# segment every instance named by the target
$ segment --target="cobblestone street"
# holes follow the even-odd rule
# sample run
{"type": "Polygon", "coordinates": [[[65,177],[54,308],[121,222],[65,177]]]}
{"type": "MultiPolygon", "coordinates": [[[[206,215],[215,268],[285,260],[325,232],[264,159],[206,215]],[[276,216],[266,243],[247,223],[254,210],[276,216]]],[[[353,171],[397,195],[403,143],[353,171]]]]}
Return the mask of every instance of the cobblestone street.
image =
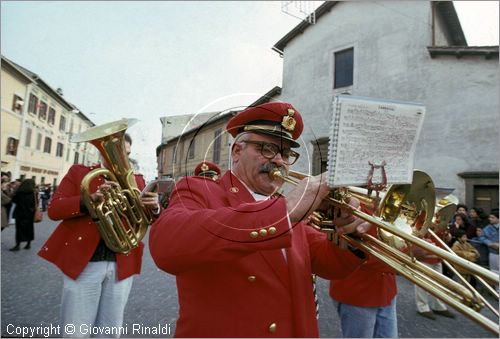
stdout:
{"type": "MultiPolygon", "coordinates": [[[[60,271],[54,266],[38,257],[36,253],[56,226],[55,222],[49,220],[45,214],[43,223],[35,224],[35,237],[30,250],[21,249],[18,253],[7,250],[14,245],[14,225],[1,232],[1,319],[2,337],[21,336],[13,331],[17,329],[40,326],[53,327],[58,325],[62,279],[60,271]]],[[[129,330],[121,337],[168,337],[173,335],[178,308],[175,278],[157,269],[152,260],[148,249],[146,236],[142,274],[135,277],[129,301],[125,313],[124,326],[129,330]],[[131,333],[134,327],[143,329],[162,328],[170,333],[151,334],[131,333]]],[[[456,311],[457,317],[453,319],[439,317],[435,320],[428,320],[416,314],[413,285],[403,278],[398,277],[398,321],[400,337],[467,338],[494,338],[495,336],[456,311]]],[[[322,337],[340,337],[338,318],[328,297],[328,282],[320,280],[318,286],[320,302],[320,332],[322,337]]],[[[483,310],[482,313],[493,319],[490,310],[483,310]]],[[[498,308],[498,302],[493,304],[498,308]]],[[[34,335],[40,338],[44,335],[34,335]]]]}

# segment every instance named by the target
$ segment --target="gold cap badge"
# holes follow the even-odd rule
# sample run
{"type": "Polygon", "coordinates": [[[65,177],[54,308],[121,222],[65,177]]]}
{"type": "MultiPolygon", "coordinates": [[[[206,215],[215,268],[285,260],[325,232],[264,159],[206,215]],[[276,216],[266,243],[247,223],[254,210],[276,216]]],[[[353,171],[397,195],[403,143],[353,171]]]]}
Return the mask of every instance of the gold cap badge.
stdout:
{"type": "Polygon", "coordinates": [[[295,112],[293,109],[289,108],[287,112],[287,115],[283,116],[282,123],[281,122],[282,127],[289,131],[293,132],[296,124],[296,120],[293,117],[293,116],[295,112]]]}
{"type": "Polygon", "coordinates": [[[207,171],[209,170],[209,166],[205,163],[203,163],[200,169],[202,170],[200,171],[207,171]]]}

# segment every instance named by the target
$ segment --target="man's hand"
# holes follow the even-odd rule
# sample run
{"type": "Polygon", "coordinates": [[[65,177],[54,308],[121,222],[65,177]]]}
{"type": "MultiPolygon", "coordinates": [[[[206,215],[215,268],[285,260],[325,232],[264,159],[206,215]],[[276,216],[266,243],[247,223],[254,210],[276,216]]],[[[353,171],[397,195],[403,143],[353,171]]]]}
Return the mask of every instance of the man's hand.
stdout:
{"type": "MultiPolygon", "coordinates": [[[[360,218],[355,216],[347,209],[340,209],[340,216],[333,219],[333,223],[336,228],[338,235],[347,234],[359,235],[367,232],[372,226],[372,224],[360,218]]],[[[354,198],[350,198],[349,205],[353,207],[351,208],[358,209],[360,205],[359,199],[354,198]]]]}
{"type": "MultiPolygon", "coordinates": [[[[296,222],[304,219],[321,206],[319,205],[329,203],[322,200],[329,194],[330,190],[326,182],[326,175],[324,174],[304,179],[286,196],[287,204],[287,208],[291,222],[296,222]]],[[[334,218],[334,223],[340,235],[349,233],[360,234],[367,232],[372,225],[359,218],[355,217],[346,209],[342,209],[339,217],[334,218]]],[[[351,197],[349,205],[356,209],[361,205],[357,199],[351,197]]]]}
{"type": "Polygon", "coordinates": [[[491,243],[490,246],[490,248],[497,250],[499,249],[499,243],[491,243]]]}
{"type": "MultiPolygon", "coordinates": [[[[411,250],[414,257],[418,260],[426,260],[439,259],[441,258],[433,253],[427,251],[420,247],[415,245],[411,247],[411,250]]],[[[431,240],[427,238],[425,238],[421,239],[435,246],[436,244],[431,240]]]]}
{"type": "Polygon", "coordinates": [[[326,183],[326,176],[321,174],[303,180],[286,196],[287,210],[292,223],[303,220],[319,207],[323,199],[329,194],[329,189],[326,183]]]}
{"type": "Polygon", "coordinates": [[[158,196],[158,193],[154,192],[143,192],[140,199],[142,203],[143,203],[145,207],[154,212],[158,212],[160,208],[158,196]]]}
{"type": "Polygon", "coordinates": [[[99,203],[103,201],[104,199],[104,193],[109,190],[113,187],[117,187],[119,185],[115,182],[106,180],[103,184],[99,185],[97,191],[91,194],[90,195],[90,199],[95,203],[99,203]]]}

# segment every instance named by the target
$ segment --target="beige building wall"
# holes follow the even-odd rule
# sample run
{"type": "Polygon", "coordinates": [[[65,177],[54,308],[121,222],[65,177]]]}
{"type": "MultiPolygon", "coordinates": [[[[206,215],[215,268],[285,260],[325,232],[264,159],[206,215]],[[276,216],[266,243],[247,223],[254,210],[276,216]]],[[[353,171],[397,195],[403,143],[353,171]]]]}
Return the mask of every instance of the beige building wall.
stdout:
{"type": "Polygon", "coordinates": [[[233,116],[233,113],[229,113],[207,124],[201,129],[196,129],[189,131],[183,135],[171,139],[160,146],[158,159],[159,169],[158,178],[171,177],[175,179],[188,175],[192,175],[196,166],[203,160],[209,161],[217,164],[223,173],[229,168],[230,148],[233,139],[231,135],[226,132],[225,128],[229,119],[233,116]]]}
{"type": "MultiPolygon", "coordinates": [[[[193,175],[194,170],[199,163],[204,160],[212,162],[218,165],[222,174],[230,168],[230,155],[233,138],[230,134],[226,132],[226,126],[228,121],[239,112],[230,112],[226,113],[205,113],[197,116],[203,117],[203,128],[196,127],[189,130],[182,135],[170,139],[165,137],[167,132],[186,130],[185,126],[180,125],[182,120],[179,116],[171,118],[162,118],[161,122],[168,121],[179,125],[163,127],[162,144],[157,148],[158,156],[158,178],[163,178],[170,177],[176,180],[181,177],[193,175]],[[194,148],[190,153],[190,146],[193,141],[194,148]],[[215,148],[219,151],[214,152],[215,148]]],[[[265,103],[280,100],[281,88],[276,86],[248,106],[256,106],[265,103]]],[[[189,121],[189,115],[186,115],[185,121],[189,121]]]]}
{"type": "Polygon", "coordinates": [[[95,124],[77,110],[57,92],[51,88],[37,76],[2,57],[1,74],[1,147],[2,171],[11,171],[12,179],[23,178],[33,178],[37,184],[47,184],[58,185],[71,165],[75,163],[88,164],[97,162],[98,156],[94,148],[86,145],[78,145],[70,142],[72,125],[75,132],[82,132],[95,124]]]}
{"type": "Polygon", "coordinates": [[[0,97],[1,103],[1,136],[0,149],[1,167],[2,171],[6,171],[14,172],[16,165],[16,156],[19,145],[23,120],[23,112],[26,101],[25,97],[28,90],[28,86],[32,81],[28,78],[17,72],[6,64],[2,62],[0,82],[1,93],[0,97]]]}

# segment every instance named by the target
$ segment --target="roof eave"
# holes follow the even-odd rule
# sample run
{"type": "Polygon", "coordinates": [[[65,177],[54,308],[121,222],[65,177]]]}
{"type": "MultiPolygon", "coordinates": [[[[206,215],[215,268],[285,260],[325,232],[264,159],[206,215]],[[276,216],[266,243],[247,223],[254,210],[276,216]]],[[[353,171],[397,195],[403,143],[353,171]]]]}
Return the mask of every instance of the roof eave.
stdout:
{"type": "MultiPolygon", "coordinates": [[[[289,42],[294,39],[298,35],[303,33],[305,29],[312,25],[310,22],[303,21],[295,27],[274,45],[271,49],[282,55],[284,50],[284,49],[289,42]]],[[[338,1],[326,1],[315,10],[315,16],[317,22],[320,17],[329,12],[333,6],[340,2],[338,1]]]]}
{"type": "Polygon", "coordinates": [[[269,102],[269,101],[272,97],[276,95],[281,94],[281,88],[280,86],[276,86],[274,87],[266,93],[251,104],[248,106],[250,107],[259,105],[265,103],[269,102]]]}
{"type": "Polygon", "coordinates": [[[432,58],[442,55],[454,56],[459,59],[465,56],[483,56],[487,60],[495,58],[498,59],[499,55],[499,46],[428,46],[427,48],[429,53],[432,58]]]}
{"type": "MultiPolygon", "coordinates": [[[[234,116],[238,111],[231,111],[226,113],[219,116],[212,120],[210,119],[201,125],[193,128],[179,135],[169,139],[162,143],[160,146],[163,146],[188,135],[197,131],[201,128],[214,124],[219,121],[225,118],[230,116],[234,116]]],[[[220,111],[219,114],[221,113],[220,111]]]]}

